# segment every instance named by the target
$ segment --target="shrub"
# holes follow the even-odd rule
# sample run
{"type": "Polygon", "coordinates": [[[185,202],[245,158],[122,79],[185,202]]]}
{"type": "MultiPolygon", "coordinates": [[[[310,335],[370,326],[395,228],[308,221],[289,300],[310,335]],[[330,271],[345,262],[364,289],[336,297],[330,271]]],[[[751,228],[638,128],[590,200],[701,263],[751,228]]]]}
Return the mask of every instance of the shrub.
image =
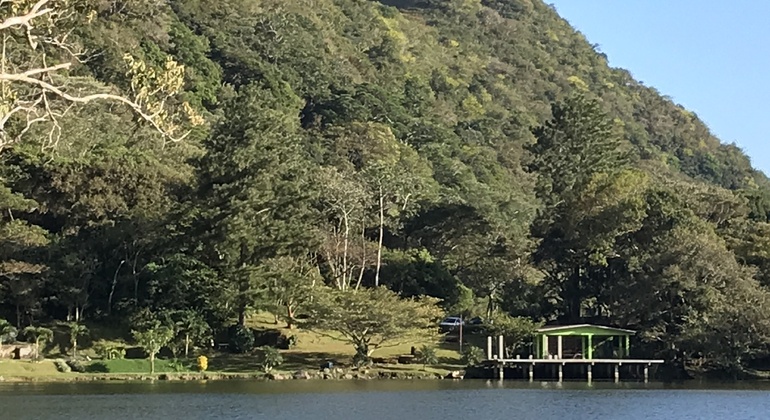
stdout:
{"type": "Polygon", "coordinates": [[[70,359],[66,363],[73,372],[77,372],[81,373],[86,372],[86,367],[87,367],[82,361],[74,359],[70,359]]]}
{"type": "Polygon", "coordinates": [[[472,345],[468,345],[464,347],[461,359],[461,362],[467,366],[474,366],[480,364],[485,358],[484,351],[480,348],[472,345]]]}
{"type": "Polygon", "coordinates": [[[435,348],[425,345],[423,345],[420,349],[416,359],[419,363],[423,364],[424,369],[428,365],[434,365],[438,363],[438,359],[436,353],[435,348]]]}
{"type": "Polygon", "coordinates": [[[89,373],[107,373],[110,371],[106,363],[102,362],[93,362],[85,367],[85,371],[89,373]]]}
{"type": "Polygon", "coordinates": [[[98,342],[94,347],[94,351],[96,352],[97,356],[105,360],[124,359],[126,354],[126,350],[125,347],[121,346],[110,345],[103,342],[98,342]]]}
{"type": "Polygon", "coordinates": [[[273,347],[260,347],[260,363],[264,372],[266,373],[270,372],[274,368],[280,366],[283,362],[283,358],[279,350],[273,347]]]}
{"type": "Polygon", "coordinates": [[[60,372],[66,373],[70,373],[71,369],[69,365],[62,359],[58,359],[54,361],[54,362],[56,369],[60,372]]]}
{"type": "Polygon", "coordinates": [[[254,335],[252,331],[244,326],[236,325],[233,330],[230,340],[230,348],[233,353],[246,353],[252,351],[254,347],[254,335]]]}
{"type": "Polygon", "coordinates": [[[202,372],[206,371],[208,367],[208,358],[204,355],[202,355],[197,358],[197,366],[199,371],[202,372]]]}

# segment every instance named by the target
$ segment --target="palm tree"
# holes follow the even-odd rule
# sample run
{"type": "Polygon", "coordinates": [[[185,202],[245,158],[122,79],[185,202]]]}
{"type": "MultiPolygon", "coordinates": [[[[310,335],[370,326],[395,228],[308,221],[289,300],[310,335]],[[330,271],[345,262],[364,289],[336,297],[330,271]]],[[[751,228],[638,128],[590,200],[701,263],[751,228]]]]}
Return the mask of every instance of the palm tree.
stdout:
{"type": "Polygon", "coordinates": [[[4,319],[0,319],[0,345],[2,345],[5,337],[14,338],[16,335],[17,329],[10,323],[4,319]]]}
{"type": "Polygon", "coordinates": [[[67,324],[69,329],[71,343],[73,350],[73,358],[77,358],[77,341],[78,337],[85,335],[88,331],[87,327],[84,325],[76,322],[72,322],[67,324]]]}
{"type": "Polygon", "coordinates": [[[25,336],[29,339],[34,340],[36,346],[35,351],[35,360],[39,360],[40,352],[40,347],[53,340],[53,330],[43,327],[39,327],[29,326],[22,331],[25,336]]]}

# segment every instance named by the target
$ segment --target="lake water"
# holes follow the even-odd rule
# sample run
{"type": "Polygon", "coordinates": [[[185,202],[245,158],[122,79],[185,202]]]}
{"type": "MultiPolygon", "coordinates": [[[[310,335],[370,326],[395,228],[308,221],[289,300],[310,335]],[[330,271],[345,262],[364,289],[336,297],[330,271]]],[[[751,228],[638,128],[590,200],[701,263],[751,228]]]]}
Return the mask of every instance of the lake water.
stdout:
{"type": "Polygon", "coordinates": [[[495,419],[694,419],[770,419],[770,382],[748,382],[733,384],[695,384],[678,385],[629,383],[546,383],[467,381],[297,381],[276,382],[222,381],[216,382],[94,383],[0,384],[0,419],[144,419],[281,419],[294,420],[317,419],[396,419],[400,420],[495,419]]]}

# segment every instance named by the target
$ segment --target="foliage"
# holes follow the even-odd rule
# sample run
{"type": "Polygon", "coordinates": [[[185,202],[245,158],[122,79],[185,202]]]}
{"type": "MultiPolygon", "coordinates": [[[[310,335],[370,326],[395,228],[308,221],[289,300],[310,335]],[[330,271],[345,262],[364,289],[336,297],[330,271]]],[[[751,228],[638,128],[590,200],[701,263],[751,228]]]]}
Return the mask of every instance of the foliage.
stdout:
{"type": "Polygon", "coordinates": [[[0,319],[0,346],[5,342],[12,342],[12,339],[16,337],[17,329],[7,321],[1,318],[0,319]]]}
{"type": "Polygon", "coordinates": [[[73,356],[74,359],[77,359],[78,355],[77,349],[78,347],[78,339],[82,336],[88,334],[88,328],[84,325],[77,322],[71,322],[66,325],[70,340],[73,356]]]}
{"type": "Polygon", "coordinates": [[[461,363],[467,366],[475,366],[479,364],[486,359],[483,349],[476,346],[468,345],[464,346],[462,355],[461,359],[461,363]]]}
{"type": "Polygon", "coordinates": [[[279,350],[273,347],[268,346],[264,346],[259,348],[259,362],[264,372],[268,373],[275,368],[280,366],[283,362],[283,358],[279,350]]]}
{"type": "MultiPolygon", "coordinates": [[[[736,373],[767,356],[770,328],[762,316],[770,291],[770,182],[735,144],[722,144],[697,116],[608,62],[607,58],[541,0],[427,1],[278,1],[25,1],[2,1],[4,49],[0,93],[0,317],[19,329],[57,320],[92,326],[97,340],[105,329],[125,336],[126,325],[145,332],[158,322],[173,330],[168,348],[188,356],[234,322],[245,328],[250,314],[268,310],[280,320],[321,330],[354,346],[362,363],[380,345],[405,341],[417,330],[432,334],[439,308],[468,317],[511,314],[508,342],[524,350],[529,320],[558,323],[591,322],[639,329],[638,355],[664,358],[680,368],[736,373]]],[[[76,327],[70,340],[75,352],[84,331],[76,327]]],[[[252,349],[245,329],[236,348],[252,349]]]]}
{"type": "Polygon", "coordinates": [[[202,355],[197,358],[197,366],[199,371],[201,372],[205,372],[208,368],[208,359],[206,356],[202,355]]]}
{"type": "Polygon", "coordinates": [[[22,330],[22,334],[26,336],[28,340],[32,340],[35,344],[35,358],[36,360],[40,359],[40,349],[53,340],[54,335],[52,330],[44,327],[40,327],[28,326],[22,330]]]}
{"type": "Polygon", "coordinates": [[[495,313],[485,326],[486,333],[494,337],[500,336],[504,336],[507,347],[513,352],[521,350],[532,343],[539,327],[542,325],[527,318],[513,317],[507,314],[499,313],[495,313]]]}
{"type": "Polygon", "coordinates": [[[438,358],[436,354],[435,348],[427,345],[422,345],[418,351],[416,362],[423,364],[423,370],[428,365],[434,365],[438,363],[438,358]]]}
{"type": "Polygon", "coordinates": [[[123,359],[126,354],[126,350],[124,346],[111,344],[103,342],[98,342],[93,346],[95,353],[96,351],[97,356],[105,360],[123,359]]]}
{"type": "Polygon", "coordinates": [[[238,324],[231,327],[229,347],[230,351],[237,353],[247,353],[253,350],[255,341],[254,334],[252,330],[239,324],[238,324]]]}
{"type": "Polygon", "coordinates": [[[158,323],[141,331],[132,330],[132,335],[137,342],[143,349],[150,359],[151,367],[150,373],[155,374],[155,358],[159,351],[171,341],[174,335],[174,330],[171,328],[158,323]]]}
{"type": "Polygon", "coordinates": [[[444,313],[437,307],[437,300],[429,297],[415,298],[401,298],[395,293],[383,287],[351,291],[328,290],[316,296],[309,308],[309,316],[300,322],[302,326],[328,335],[332,338],[349,343],[355,348],[356,354],[365,359],[370,357],[375,350],[382,347],[401,344],[417,338],[424,339],[437,335],[437,325],[444,313]]]}

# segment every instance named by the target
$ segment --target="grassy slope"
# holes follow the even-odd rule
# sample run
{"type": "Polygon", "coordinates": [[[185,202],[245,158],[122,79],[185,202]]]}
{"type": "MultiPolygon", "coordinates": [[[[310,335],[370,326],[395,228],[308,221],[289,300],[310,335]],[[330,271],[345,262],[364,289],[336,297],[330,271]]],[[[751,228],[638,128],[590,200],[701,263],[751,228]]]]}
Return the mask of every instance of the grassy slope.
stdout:
{"type": "MultiPolygon", "coordinates": [[[[350,344],[310,331],[298,329],[286,329],[284,323],[275,324],[270,314],[260,314],[249,320],[249,325],[256,328],[277,329],[287,335],[295,335],[298,339],[297,346],[289,350],[282,350],[284,364],[277,369],[277,373],[288,373],[300,370],[317,370],[322,363],[328,361],[341,366],[349,365],[354,353],[353,348],[350,344]]],[[[378,349],[372,356],[376,358],[391,358],[410,353],[411,346],[435,345],[439,363],[426,369],[429,372],[445,374],[449,371],[461,369],[459,347],[458,343],[445,343],[416,342],[378,349]]],[[[35,363],[27,361],[3,360],[0,364],[0,376],[7,378],[27,378],[33,380],[47,379],[64,380],[77,377],[76,373],[65,374],[57,371],[52,360],[35,363]]],[[[209,372],[218,373],[253,373],[260,372],[259,359],[253,355],[239,355],[206,352],[209,358],[209,372]]],[[[122,359],[124,360],[95,361],[95,363],[103,363],[110,375],[131,374],[147,374],[150,370],[149,360],[141,359],[122,359]]],[[[414,372],[424,369],[421,365],[380,364],[375,366],[376,370],[401,372],[414,372]]],[[[170,360],[158,359],[156,363],[156,373],[178,372],[170,360]]],[[[195,360],[180,362],[186,369],[195,369],[195,360]]],[[[93,350],[86,348],[82,353],[94,357],[93,350]]],[[[89,374],[98,375],[103,372],[98,369],[93,369],[89,374]]]]}

